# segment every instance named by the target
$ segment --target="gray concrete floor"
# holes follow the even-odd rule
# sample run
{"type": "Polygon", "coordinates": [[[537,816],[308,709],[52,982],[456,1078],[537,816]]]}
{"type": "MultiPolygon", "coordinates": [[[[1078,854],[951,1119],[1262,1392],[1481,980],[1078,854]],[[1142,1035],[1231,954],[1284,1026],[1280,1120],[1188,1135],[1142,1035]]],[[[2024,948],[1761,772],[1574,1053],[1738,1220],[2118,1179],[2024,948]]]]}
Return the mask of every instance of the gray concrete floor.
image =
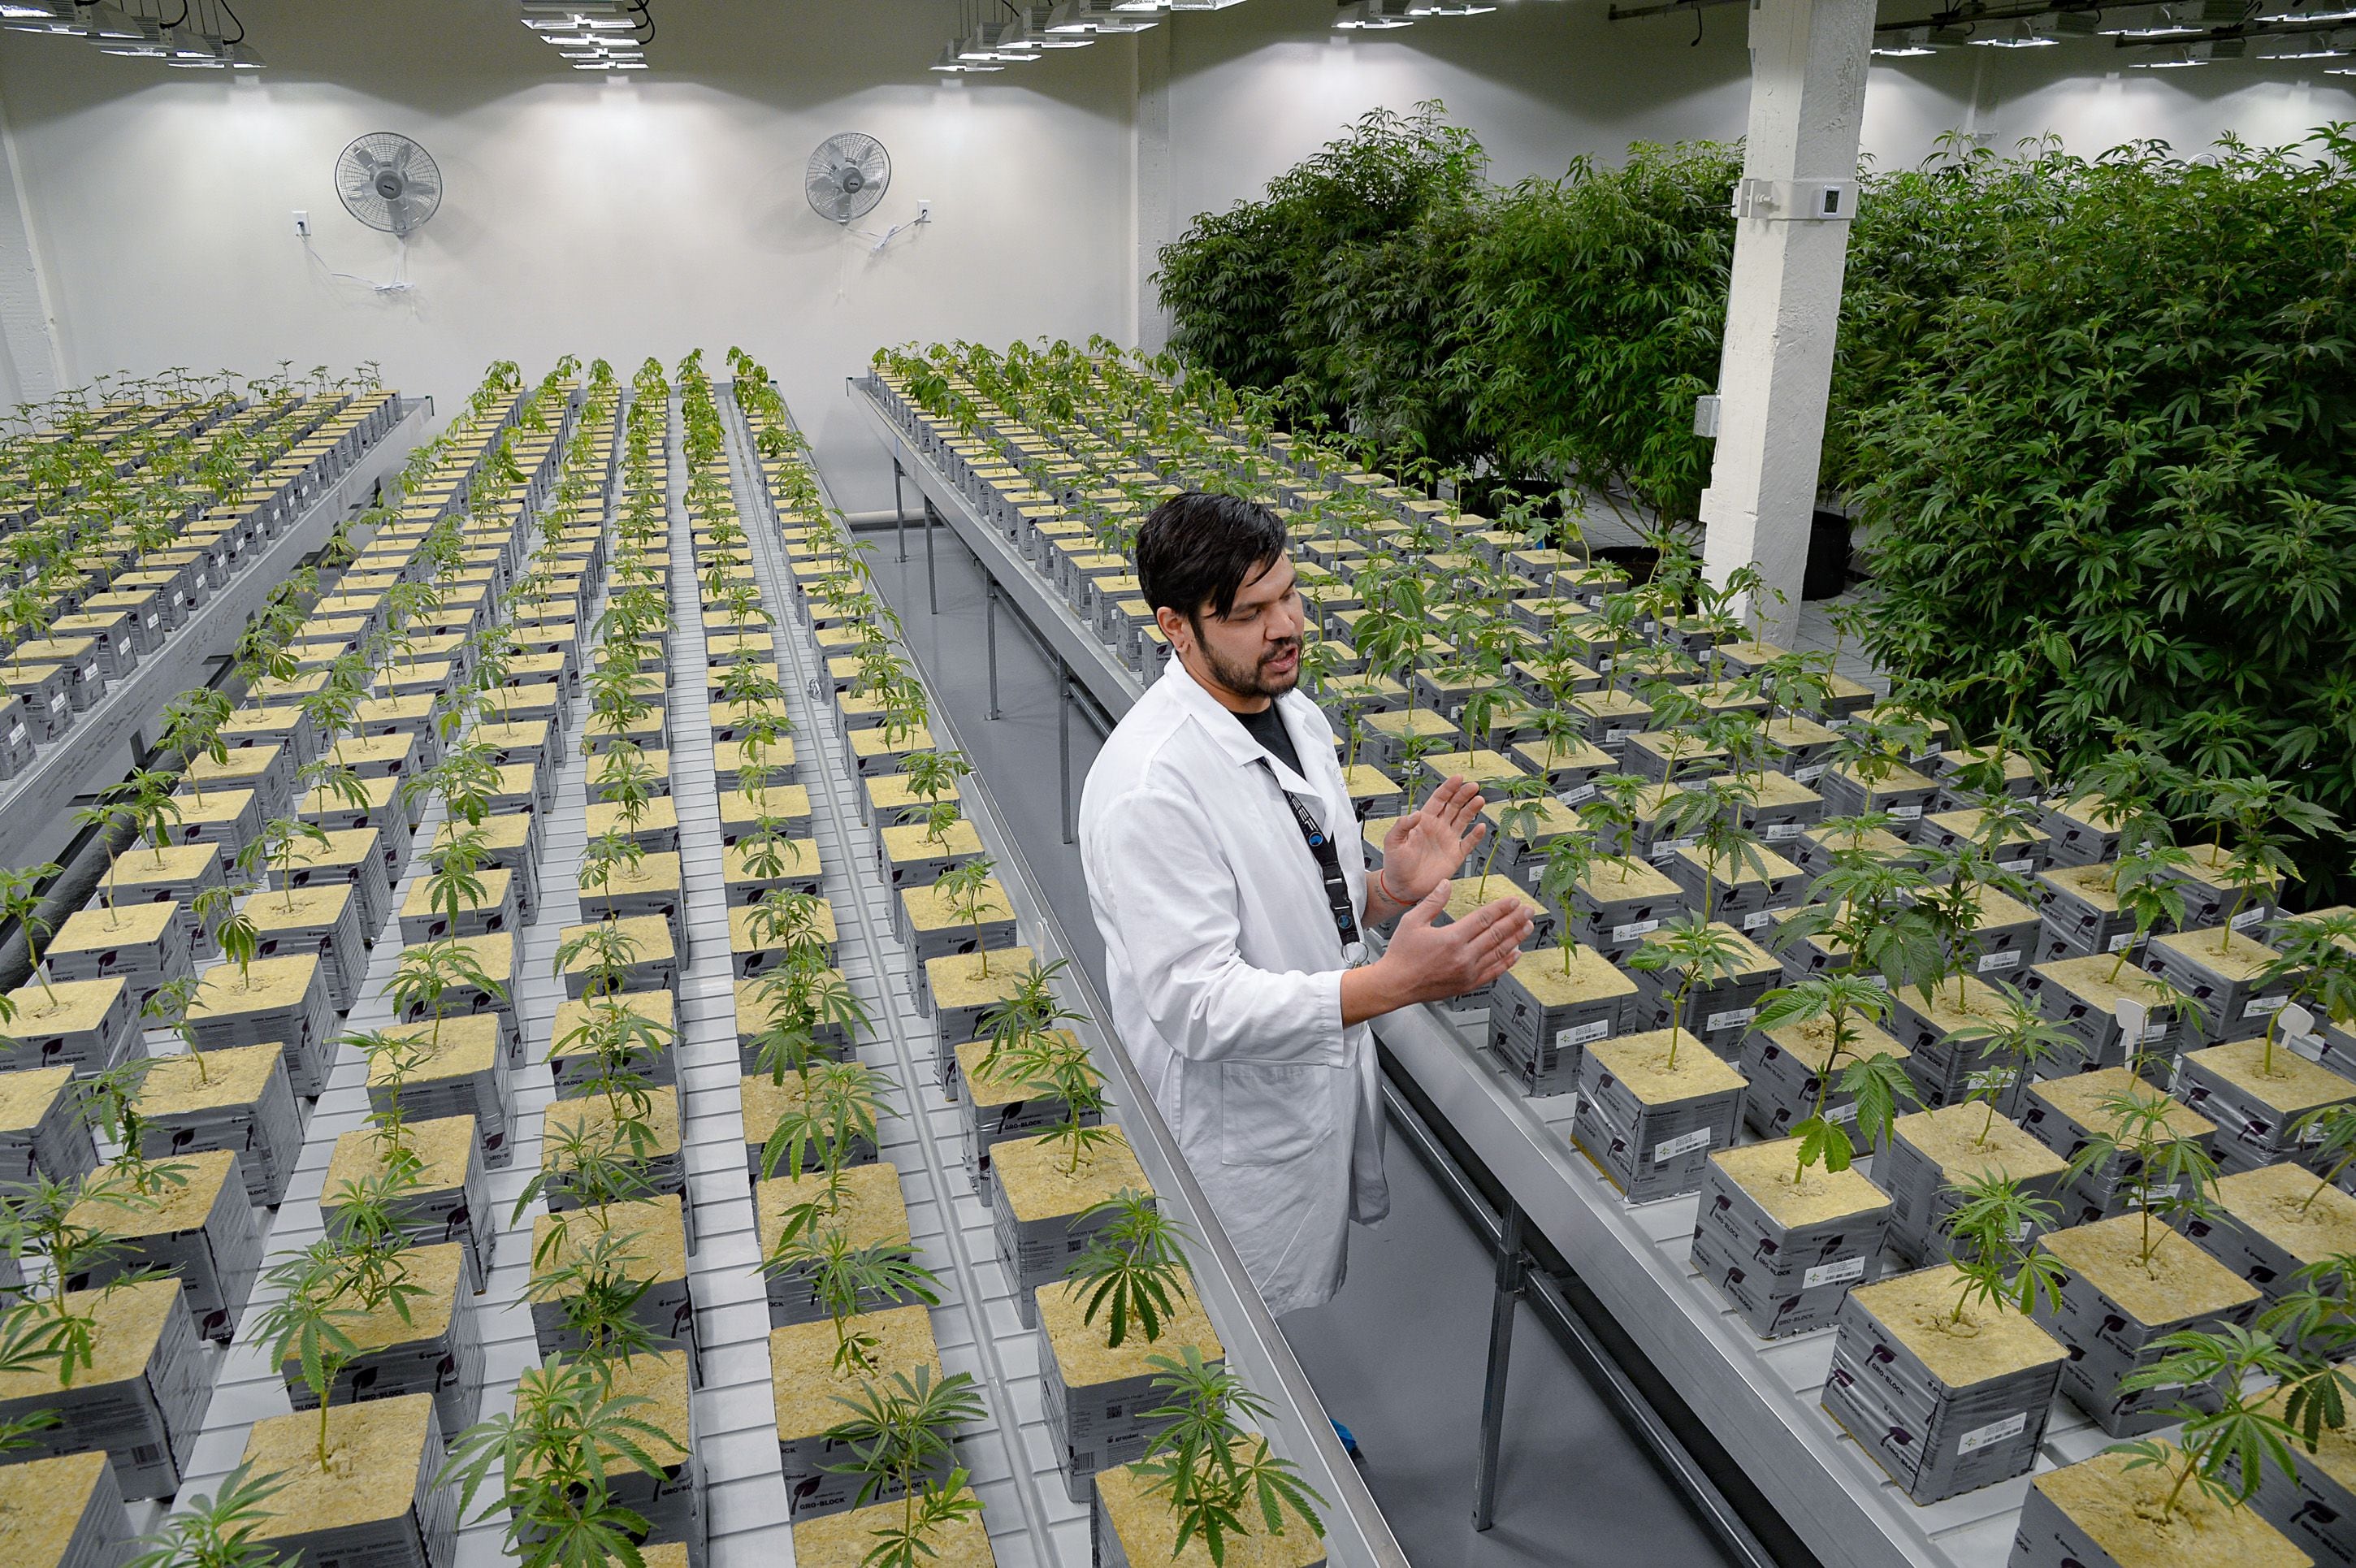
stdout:
{"type": "MultiPolygon", "coordinates": [[[[1333,1304],[1286,1316],[1280,1326],[1329,1411],[1353,1429],[1365,1454],[1365,1475],[1398,1538],[1418,1568],[1518,1568],[1525,1564],[1697,1567],[1725,1559],[1526,1307],[1517,1321],[1495,1528],[1483,1536],[1471,1530],[1474,1464],[1492,1294],[1492,1264],[1483,1246],[1410,1152],[1394,1142],[1387,1163],[1395,1212],[1382,1230],[1353,1232],[1348,1284],[1333,1304]]],[[[908,561],[898,562],[891,531],[869,535],[877,583],[904,622],[906,640],[932,682],[1074,946],[1100,977],[1101,950],[1090,919],[1076,850],[1063,845],[1054,666],[1002,612],[998,639],[1001,719],[987,723],[982,575],[973,559],[945,527],[935,537],[939,616],[928,614],[922,532],[910,531],[908,561]]],[[[1096,731],[1075,714],[1069,732],[1073,799],[1098,746],[1096,731]]]]}

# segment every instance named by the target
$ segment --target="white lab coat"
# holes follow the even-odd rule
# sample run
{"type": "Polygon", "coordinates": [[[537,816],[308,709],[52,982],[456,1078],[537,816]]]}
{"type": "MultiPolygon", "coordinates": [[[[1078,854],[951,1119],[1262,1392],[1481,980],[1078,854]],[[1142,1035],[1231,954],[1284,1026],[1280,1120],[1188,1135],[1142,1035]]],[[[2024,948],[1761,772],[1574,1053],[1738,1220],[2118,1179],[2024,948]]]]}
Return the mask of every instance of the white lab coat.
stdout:
{"type": "Polygon", "coordinates": [[[1365,908],[1365,857],[1326,720],[1313,701],[1297,691],[1278,701],[1307,779],[1277,761],[1175,660],[1115,729],[1087,776],[1077,826],[1091,903],[1104,940],[1112,1021],[1224,1228],[1273,1314],[1323,1304],[1344,1281],[1348,1220],[1374,1225],[1388,1214],[1376,1054],[1368,1026],[1343,1027],[1339,983],[1346,963],[1315,861],[1279,784],[1312,800],[1335,843],[1357,911],[1365,908]]]}

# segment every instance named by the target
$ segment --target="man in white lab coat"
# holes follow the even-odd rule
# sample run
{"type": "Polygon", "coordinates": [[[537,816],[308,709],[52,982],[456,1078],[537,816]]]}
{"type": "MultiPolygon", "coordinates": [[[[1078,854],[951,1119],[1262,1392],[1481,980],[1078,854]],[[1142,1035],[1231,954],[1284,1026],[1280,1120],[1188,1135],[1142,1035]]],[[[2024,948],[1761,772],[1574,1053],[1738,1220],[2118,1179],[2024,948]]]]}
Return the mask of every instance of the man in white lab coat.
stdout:
{"type": "Polygon", "coordinates": [[[1505,900],[1438,927],[1450,878],[1485,832],[1474,788],[1453,778],[1386,837],[1382,870],[1371,880],[1327,719],[1297,684],[1304,618],[1283,526],[1268,510],[1233,497],[1192,493],[1164,501],[1142,524],[1137,549],[1140,583],[1174,653],[1165,671],[1109,736],[1086,782],[1077,825],[1091,902],[1104,941],[1112,1020],[1219,1219],[1273,1314],[1324,1304],[1343,1284],[1348,1221],[1375,1224],[1387,1214],[1376,1062],[1368,1020],[1404,1005],[1474,991],[1505,972],[1531,929],[1526,912],[1505,900]],[[1381,959],[1365,963],[1358,928],[1404,914],[1381,959]]]}

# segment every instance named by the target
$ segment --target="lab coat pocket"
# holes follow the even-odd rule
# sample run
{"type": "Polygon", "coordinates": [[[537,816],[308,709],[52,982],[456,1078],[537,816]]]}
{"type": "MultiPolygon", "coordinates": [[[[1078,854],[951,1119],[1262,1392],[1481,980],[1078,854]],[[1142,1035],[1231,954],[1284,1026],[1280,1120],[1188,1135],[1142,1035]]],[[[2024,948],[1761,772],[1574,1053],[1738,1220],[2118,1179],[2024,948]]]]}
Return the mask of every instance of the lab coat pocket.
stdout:
{"type": "Polygon", "coordinates": [[[1303,1156],[1322,1144],[1333,1133],[1328,1106],[1332,1069],[1318,1065],[1226,1061],[1220,1066],[1220,1162],[1228,1165],[1280,1165],[1303,1156]]]}

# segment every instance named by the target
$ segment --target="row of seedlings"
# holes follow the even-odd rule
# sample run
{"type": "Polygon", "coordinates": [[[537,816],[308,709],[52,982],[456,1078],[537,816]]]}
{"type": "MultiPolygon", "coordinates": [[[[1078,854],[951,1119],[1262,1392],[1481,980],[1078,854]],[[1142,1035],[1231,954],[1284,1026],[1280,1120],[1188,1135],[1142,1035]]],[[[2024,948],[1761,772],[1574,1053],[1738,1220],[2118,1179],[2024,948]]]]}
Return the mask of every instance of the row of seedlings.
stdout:
{"type": "Polygon", "coordinates": [[[512,1416],[487,1422],[461,1443],[467,1498],[488,1483],[511,1549],[527,1555],[536,1543],[582,1537],[618,1553],[626,1541],[653,1564],[702,1563],[708,1525],[693,1431],[691,1392],[703,1375],[688,1274],[694,1208],[686,1199],[677,983],[688,961],[669,718],[670,390],[651,359],[634,375],[619,452],[620,472],[599,613],[580,622],[583,796],[562,803],[557,835],[576,858],[569,900],[579,918],[558,928],[550,977],[560,983],[548,1032],[552,1100],[542,1112],[538,1169],[518,1197],[517,1216],[533,1207],[528,1294],[541,1365],[524,1377],[512,1416]],[[521,1471],[498,1466],[519,1442],[542,1456],[521,1471]]]}
{"type": "MultiPolygon", "coordinates": [[[[933,744],[926,691],[839,515],[827,506],[780,398],[759,366],[737,355],[735,396],[760,466],[789,583],[793,637],[833,706],[841,755],[827,759],[848,778],[876,871],[892,891],[893,934],[912,954],[916,1004],[932,1024],[932,1083],[910,1090],[953,1103],[959,1147],[945,1161],[986,1205],[1023,1332],[1034,1337],[1044,1412],[1070,1500],[1087,1506],[1098,1562],[1222,1561],[1241,1547],[1259,1561],[1306,1565],[1324,1561],[1318,1499],[1255,1430],[1268,1409],[1231,1369],[1191,1286],[1184,1229],[1161,1207],[1121,1129],[1105,1121],[1105,1077],[1071,1026],[1088,1022],[1069,1008],[1055,972],[1023,945],[1010,899],[960,802],[965,759],[933,744]]],[[[947,1483],[917,1487],[871,1528],[895,1540],[947,1530],[947,1483]]],[[[829,1370],[857,1377],[860,1294],[840,1289],[829,1370]]],[[[916,1295],[934,1283],[921,1275],[899,1289],[916,1295]]],[[[862,1396],[870,1413],[884,1409],[872,1387],[862,1396]]]]}
{"type": "Polygon", "coordinates": [[[1730,607],[1756,574],[1709,585],[1688,542],[1665,533],[1646,581],[1585,559],[1572,530],[1529,504],[1493,521],[1392,483],[1303,435],[1273,432],[1254,400],[1060,347],[881,357],[877,396],[1100,635],[1150,671],[1156,650],[1133,579],[1132,532],[1144,509],[1180,488],[1235,489],[1278,508],[1296,538],[1311,627],[1303,679],[1344,726],[1348,774],[1376,858],[1395,812],[1449,774],[1472,776],[1492,797],[1493,841],[1459,880],[1451,914],[1504,895],[1531,904],[1535,946],[1463,1021],[1632,1203],[1697,1195],[1692,1266],[1765,1339],[1835,1328],[1826,1409],[1920,1505],[2038,1469],[2016,1559],[2133,1560],[2142,1538],[2245,1540],[2278,1530],[2336,1562],[2356,1552],[2347,1514],[2301,1504],[2332,1486],[2337,1352],[2356,1206],[2329,1177],[2345,1177],[2356,1081],[2343,1073],[2356,1006],[2356,919],[2341,909],[2288,918],[2276,907],[2291,839],[2337,829],[2276,779],[2187,777],[2136,736],[2083,777],[2057,780],[2013,727],[1962,746],[1945,714],[1961,683],[1916,682],[1879,705],[1823,658],[1769,646],[1730,607]],[[2126,1447],[2070,1466],[2043,1438],[2057,1388],[2126,1447]]]}
{"type": "MultiPolygon", "coordinates": [[[[359,662],[305,639],[317,576],[308,570],[277,587],[240,643],[232,672],[264,709],[273,683],[298,681],[301,660],[333,669],[334,697],[278,712],[279,728],[235,736],[227,695],[203,689],[177,703],[166,722],[180,771],[145,770],[102,794],[83,815],[95,830],[131,834],[102,881],[91,908],[70,916],[52,937],[34,915],[28,889],[55,867],[14,875],[35,981],[9,999],[44,1029],[16,1036],[11,1098],[25,1111],[7,1212],[11,1258],[38,1257],[47,1278],[12,1298],[5,1333],[42,1352],[8,1362],[5,1396],[19,1455],[49,1455],[84,1505],[72,1537],[51,1529],[18,1560],[46,1563],[122,1515],[107,1495],[166,1498],[180,1484],[212,1392],[217,1361],[199,1344],[230,1339],[244,1311],[262,1251],[261,1212],[283,1199],[310,1106],[323,1083],[332,984],[344,1006],[362,948],[362,926],[339,902],[303,953],[264,951],[303,924],[284,916],[319,901],[296,888],[312,839],[293,811],[296,786],[318,787],[343,769],[322,751],[366,691],[359,662]],[[104,1133],[107,1162],[72,1123],[77,1112],[104,1133]],[[183,1048],[161,1058],[147,1053],[175,1035],[183,1048]],[[200,975],[192,965],[198,951],[219,956],[200,975]],[[277,880],[268,892],[242,881],[247,875],[277,880]]],[[[5,1472],[11,1484],[43,1485],[30,1467],[5,1472]]]]}
{"type": "MultiPolygon", "coordinates": [[[[316,1240],[290,1248],[309,1226],[284,1226],[250,1336],[295,1410],[251,1423],[237,1469],[175,1521],[185,1533],[228,1506],[252,1510],[255,1540],[313,1558],[373,1554],[388,1563],[446,1563],[457,1528],[455,1498],[439,1478],[446,1443],[480,1402],[487,1369],[478,1297],[496,1237],[482,1166],[502,1163],[513,1120],[499,1061],[480,1062],[482,1020],[498,1051],[513,1049],[513,952],[530,860],[498,886],[472,832],[492,819],[458,784],[496,725],[551,725],[561,715],[549,682],[519,679],[511,607],[525,519],[546,499],[578,394],[567,365],[528,392],[511,364],[495,367],[456,441],[415,466],[400,518],[380,529],[315,610],[312,656],[348,662],[371,673],[350,727],[329,745],[329,768],[305,800],[320,882],[356,893],[380,950],[352,1010],[346,1095],[369,1108],[363,1126],[344,1112],[321,1129],[333,1132],[316,1240]]],[[[544,796],[546,732],[515,743],[530,768],[521,785],[544,796]]]]}
{"type": "Polygon", "coordinates": [[[368,373],[334,382],[323,376],[299,387],[279,377],[230,389],[226,376],[199,389],[182,380],[128,386],[95,407],[68,407],[51,425],[0,441],[0,542],[9,559],[8,589],[0,598],[0,778],[14,777],[40,746],[51,744],[230,580],[402,418],[403,402],[368,373]]]}

